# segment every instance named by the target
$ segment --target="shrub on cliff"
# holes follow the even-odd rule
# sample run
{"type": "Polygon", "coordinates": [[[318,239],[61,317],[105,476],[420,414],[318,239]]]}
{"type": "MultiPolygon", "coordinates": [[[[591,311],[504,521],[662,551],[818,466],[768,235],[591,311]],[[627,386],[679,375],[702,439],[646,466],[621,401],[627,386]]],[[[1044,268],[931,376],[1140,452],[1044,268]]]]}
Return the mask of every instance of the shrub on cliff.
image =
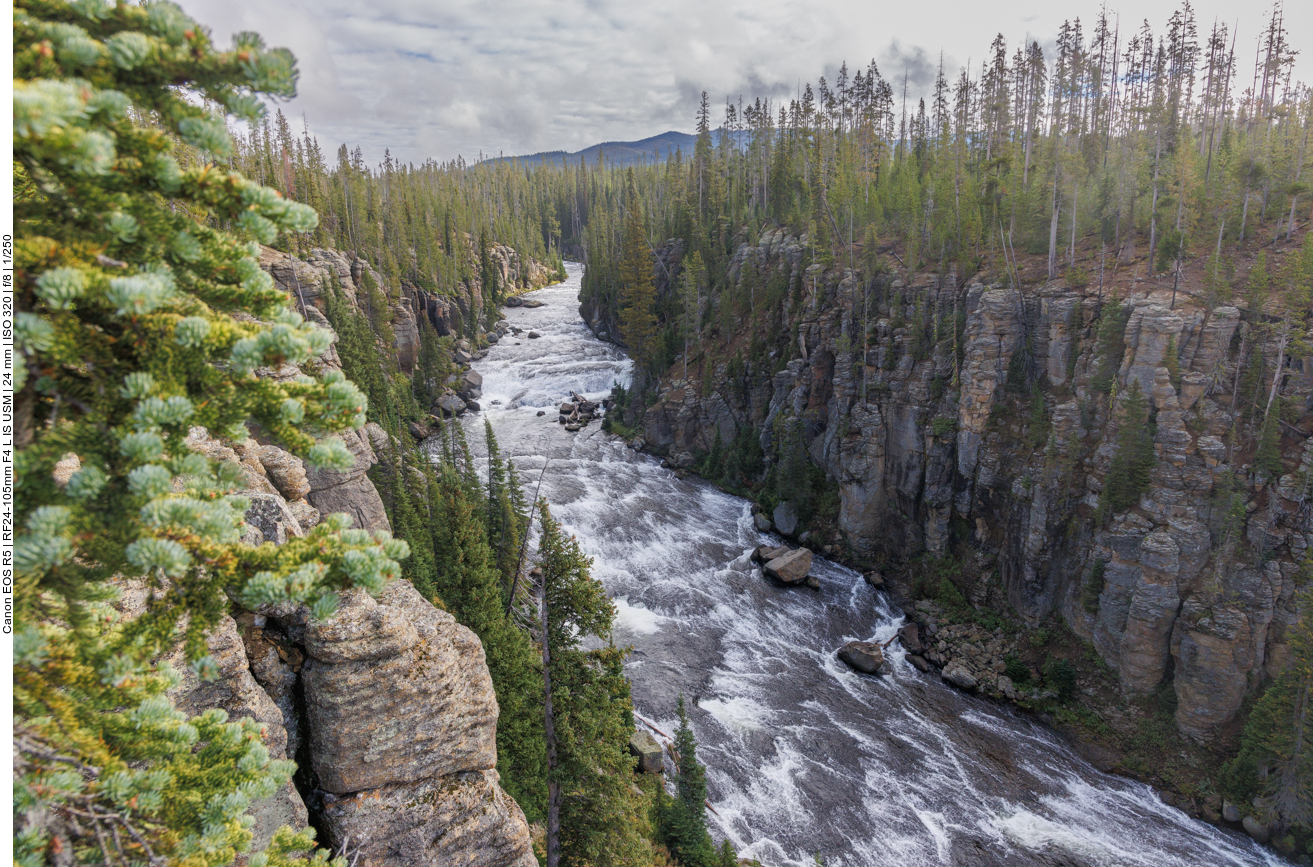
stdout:
{"type": "MultiPolygon", "coordinates": [[[[218,674],[204,639],[235,598],[247,605],[306,602],[317,618],[332,613],[339,589],[357,585],[375,591],[397,574],[405,543],[353,529],[331,516],[306,538],[254,548],[239,543],[246,500],[230,494],[240,482],[231,465],[217,465],[183,445],[191,425],[243,440],[249,419],[315,466],[345,468],[353,459],[340,441],[312,437],[363,425],[366,399],[338,373],[279,381],[255,377],[256,368],[311,361],[329,347],[330,336],[295,314],[256,262],[257,242],[315,227],[316,213],[213,163],[231,149],[224,119],[205,105],[253,120],[263,111],[256,94],[293,95],[296,72],[291,55],[242,33],[232,51],[216,52],[206,31],[171,3],[107,5],[100,1],[19,0],[14,8],[15,308],[15,662],[14,667],[15,859],[22,864],[82,862],[211,865],[229,863],[250,844],[248,805],[286,783],[292,763],[272,760],[250,720],[230,723],[218,709],[187,720],[165,696],[177,673],[152,662],[180,641],[201,678],[218,674]],[[144,614],[125,621],[109,605],[124,578],[142,581],[148,593],[144,614]],[[190,148],[193,165],[185,170],[173,154],[190,148]],[[213,228],[226,223],[241,237],[213,228]]],[[[288,863],[291,853],[311,847],[313,834],[284,831],[250,864],[288,863]]]]}

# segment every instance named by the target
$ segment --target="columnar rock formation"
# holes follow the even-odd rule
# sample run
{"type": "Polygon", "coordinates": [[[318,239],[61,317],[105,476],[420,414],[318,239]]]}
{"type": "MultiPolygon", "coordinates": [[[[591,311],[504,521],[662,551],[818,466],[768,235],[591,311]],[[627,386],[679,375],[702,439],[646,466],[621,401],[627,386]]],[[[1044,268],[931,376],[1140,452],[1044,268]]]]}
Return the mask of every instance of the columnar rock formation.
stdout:
{"type": "MultiPolygon", "coordinates": [[[[866,306],[851,270],[804,267],[800,242],[777,229],[737,249],[728,278],[785,279],[793,295],[778,302],[779,332],[794,334],[790,360],[741,358],[743,377],[732,379],[725,351],[701,382],[668,379],[644,418],[644,438],[651,449],[669,455],[706,453],[750,425],[772,456],[776,417],[801,418],[810,457],[840,484],[840,528],[853,550],[900,560],[916,552],[947,553],[954,538],[967,541],[976,561],[971,601],[1006,603],[1032,622],[1058,611],[1074,631],[1091,641],[1129,693],[1148,693],[1170,679],[1178,696],[1177,725],[1191,736],[1203,737],[1233,718],[1246,694],[1280,669],[1288,654],[1284,629],[1300,616],[1294,602],[1297,575],[1313,534],[1306,503],[1312,442],[1305,427],[1284,426],[1281,445],[1290,473],[1268,484],[1225,445],[1238,416],[1232,395],[1248,327],[1236,306],[1204,307],[1182,292],[1173,310],[1166,292],[1135,291],[1128,300],[1054,282],[1018,292],[1006,287],[917,276],[887,279],[866,306]],[[1156,461],[1149,490],[1134,507],[1101,525],[1095,518],[1120,427],[1115,397],[1138,383],[1154,416],[1156,461]],[[1112,304],[1129,304],[1129,318],[1115,358],[1102,358],[1097,337],[1098,315],[1112,304]],[[1238,471],[1244,513],[1239,530],[1227,535],[1218,498],[1238,471]],[[1260,566],[1233,563],[1237,534],[1262,554],[1260,566]],[[1113,373],[1113,400],[1093,386],[1101,366],[1113,373]],[[1040,406],[1009,385],[1010,378],[1037,384],[1040,406]]],[[[1285,368],[1285,392],[1306,403],[1313,390],[1313,371],[1306,365],[1285,368]]],[[[656,268],[659,293],[671,292],[666,268],[656,268]]],[[[584,309],[585,319],[602,325],[600,311],[584,309]]],[[[728,345],[740,335],[719,335],[717,345],[728,345]]]]}

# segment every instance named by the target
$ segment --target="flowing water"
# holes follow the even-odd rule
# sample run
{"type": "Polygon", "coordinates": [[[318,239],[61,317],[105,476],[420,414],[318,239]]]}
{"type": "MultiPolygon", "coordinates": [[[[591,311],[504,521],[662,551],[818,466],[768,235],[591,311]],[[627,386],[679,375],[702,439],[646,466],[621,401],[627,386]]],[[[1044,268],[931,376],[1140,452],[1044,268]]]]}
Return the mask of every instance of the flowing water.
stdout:
{"type": "MultiPolygon", "coordinates": [[[[1198,822],[1160,801],[1148,786],[1096,771],[1052,732],[1012,710],[955,691],[907,664],[897,643],[890,644],[891,677],[854,674],[836,659],[835,650],[848,640],[888,640],[902,622],[902,614],[852,570],[816,558],[821,591],[776,587],[763,580],[747,554],[770,538],[754,530],[748,503],[696,479],[681,479],[593,424],[575,434],[558,425],[556,407],[574,391],[598,399],[629,375],[630,363],[621,350],[594,338],[577,313],[581,268],[570,264],[568,281],[533,294],[545,307],[508,309],[506,318],[526,334],[504,339],[473,367],[483,376],[483,411],[532,492],[546,461],[541,488],[559,521],[577,536],[618,608],[615,641],[634,647],[628,667],[636,710],[668,734],[674,732],[676,697],[684,694],[707,775],[713,835],[767,865],[813,865],[818,853],[827,865],[1067,865],[1081,867],[1256,865],[1285,863],[1245,837],[1198,822]]],[[[482,420],[470,417],[472,445],[482,444],[482,420]]]]}

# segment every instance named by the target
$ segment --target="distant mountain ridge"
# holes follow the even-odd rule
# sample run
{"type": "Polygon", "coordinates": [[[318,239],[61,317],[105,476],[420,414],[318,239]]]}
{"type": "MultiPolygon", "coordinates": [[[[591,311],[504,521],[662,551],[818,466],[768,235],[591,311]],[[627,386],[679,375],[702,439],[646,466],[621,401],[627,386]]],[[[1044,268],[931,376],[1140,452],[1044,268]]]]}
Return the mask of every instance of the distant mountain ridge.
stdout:
{"type": "Polygon", "coordinates": [[[490,159],[486,162],[509,161],[514,160],[526,165],[535,165],[549,162],[558,164],[564,161],[576,164],[581,156],[589,163],[595,162],[599,151],[604,153],[606,162],[615,165],[629,165],[644,162],[663,161],[677,150],[687,155],[692,153],[696,139],[695,135],[672,130],[644,139],[626,142],[614,141],[600,143],[576,152],[550,151],[520,156],[507,156],[490,159]]]}

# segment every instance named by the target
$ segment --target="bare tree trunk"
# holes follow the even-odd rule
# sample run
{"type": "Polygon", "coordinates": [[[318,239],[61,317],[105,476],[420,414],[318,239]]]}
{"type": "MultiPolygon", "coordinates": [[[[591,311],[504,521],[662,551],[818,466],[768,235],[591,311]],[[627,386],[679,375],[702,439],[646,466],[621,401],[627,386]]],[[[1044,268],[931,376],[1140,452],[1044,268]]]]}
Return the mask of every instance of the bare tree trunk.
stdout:
{"type": "Polygon", "coordinates": [[[1283,374],[1285,358],[1285,352],[1289,341],[1290,327],[1288,315],[1284,322],[1278,344],[1278,355],[1275,370],[1264,414],[1265,421],[1270,414],[1273,404],[1278,393],[1283,374]]]}
{"type": "Polygon", "coordinates": [[[1156,145],[1151,208],[1149,258],[1149,274],[1153,275],[1153,266],[1157,240],[1157,207],[1159,196],[1159,175],[1161,151],[1161,137],[1156,132],[1156,145]]]}

